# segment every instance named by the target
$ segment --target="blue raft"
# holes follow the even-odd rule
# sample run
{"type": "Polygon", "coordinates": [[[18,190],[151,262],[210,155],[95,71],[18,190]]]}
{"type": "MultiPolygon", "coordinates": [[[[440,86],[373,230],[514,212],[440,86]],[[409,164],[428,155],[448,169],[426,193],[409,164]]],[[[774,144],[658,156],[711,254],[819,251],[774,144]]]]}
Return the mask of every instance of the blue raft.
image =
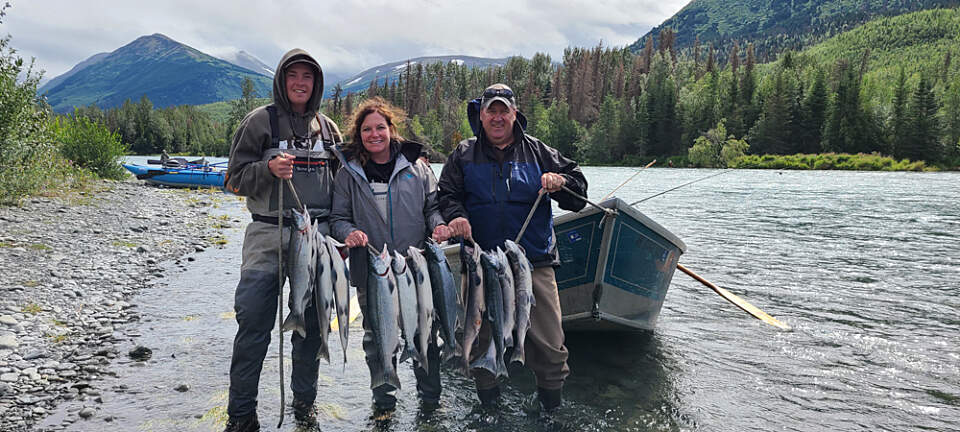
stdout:
{"type": "Polygon", "coordinates": [[[213,187],[223,189],[224,183],[226,168],[219,164],[200,164],[188,162],[171,164],[169,161],[161,166],[147,166],[132,164],[123,164],[124,167],[138,178],[152,184],[174,187],[195,188],[213,187]]]}

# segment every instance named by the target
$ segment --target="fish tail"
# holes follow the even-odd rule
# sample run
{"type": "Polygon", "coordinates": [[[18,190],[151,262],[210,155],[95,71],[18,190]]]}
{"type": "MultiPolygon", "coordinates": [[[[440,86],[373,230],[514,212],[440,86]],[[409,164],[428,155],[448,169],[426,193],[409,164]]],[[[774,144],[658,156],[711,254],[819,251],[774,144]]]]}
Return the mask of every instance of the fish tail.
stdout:
{"type": "Polygon", "coordinates": [[[306,330],[304,324],[304,320],[302,315],[298,315],[292,312],[284,319],[281,327],[283,331],[296,331],[302,337],[306,338],[306,330]]]}
{"type": "Polygon", "coordinates": [[[521,348],[516,348],[513,353],[510,359],[511,363],[518,363],[521,365],[525,365],[525,359],[524,350],[521,348]]]}
{"type": "Polygon", "coordinates": [[[481,357],[470,363],[470,368],[475,369],[484,369],[495,375],[498,375],[498,365],[496,359],[496,351],[493,343],[491,342],[488,347],[487,352],[481,357]]]}

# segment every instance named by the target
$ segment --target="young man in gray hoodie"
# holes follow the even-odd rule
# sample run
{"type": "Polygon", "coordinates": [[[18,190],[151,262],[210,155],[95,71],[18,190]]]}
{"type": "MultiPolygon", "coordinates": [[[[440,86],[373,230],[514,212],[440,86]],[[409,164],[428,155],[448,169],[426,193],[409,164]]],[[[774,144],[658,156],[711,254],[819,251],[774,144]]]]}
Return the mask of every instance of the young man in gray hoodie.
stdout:
{"type": "MultiPolygon", "coordinates": [[[[227,432],[247,432],[260,430],[256,412],[259,377],[270,341],[270,333],[277,320],[279,277],[278,248],[287,248],[285,239],[289,237],[292,221],[290,209],[296,207],[292,192],[286,188],[282,205],[278,203],[278,186],[287,179],[291,180],[301,201],[309,209],[312,219],[319,222],[319,232],[328,235],[334,176],[339,163],[330,148],[343,141],[336,124],[319,112],[323,89],[323,73],[316,60],[303,50],[293,49],[282,57],[274,77],[273,103],[253,110],[241,121],[232,141],[225,187],[233,193],[245,197],[252,219],[245,232],[240,278],[235,295],[236,320],[239,326],[234,342],[231,364],[227,432]],[[282,212],[282,234],[278,234],[278,219],[282,212]]],[[[319,430],[314,406],[319,363],[316,357],[321,343],[319,324],[314,320],[307,320],[306,338],[292,331],[292,369],[291,386],[295,418],[300,430],[319,430]]],[[[305,311],[305,316],[316,316],[314,304],[305,311]]]]}

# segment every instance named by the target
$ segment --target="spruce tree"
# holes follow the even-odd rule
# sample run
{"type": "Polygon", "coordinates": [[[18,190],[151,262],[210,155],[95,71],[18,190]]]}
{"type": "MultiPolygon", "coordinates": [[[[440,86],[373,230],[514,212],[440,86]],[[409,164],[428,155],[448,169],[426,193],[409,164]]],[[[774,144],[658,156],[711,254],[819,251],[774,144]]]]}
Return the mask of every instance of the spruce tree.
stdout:
{"type": "Polygon", "coordinates": [[[939,141],[940,129],[938,113],[940,109],[932,88],[932,83],[922,73],[919,83],[911,98],[909,118],[909,128],[911,132],[910,143],[902,153],[902,157],[914,160],[937,161],[943,157],[939,141]]]}
{"type": "Polygon", "coordinates": [[[827,106],[827,89],[823,70],[818,68],[814,76],[814,80],[804,98],[801,107],[801,117],[798,122],[800,126],[800,132],[798,138],[800,145],[799,152],[810,154],[822,152],[821,141],[827,106]]]}
{"type": "Polygon", "coordinates": [[[900,66],[898,77],[894,90],[894,94],[890,124],[891,135],[890,140],[892,144],[892,154],[898,158],[903,158],[905,154],[909,151],[911,136],[908,129],[908,114],[907,110],[908,94],[906,83],[906,76],[904,67],[900,66]]]}

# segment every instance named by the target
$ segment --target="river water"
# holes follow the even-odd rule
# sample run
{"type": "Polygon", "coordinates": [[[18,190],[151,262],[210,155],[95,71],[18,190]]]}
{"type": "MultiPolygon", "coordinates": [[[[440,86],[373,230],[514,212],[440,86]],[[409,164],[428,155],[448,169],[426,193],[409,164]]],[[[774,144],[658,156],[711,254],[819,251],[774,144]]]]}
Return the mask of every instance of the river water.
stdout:
{"type": "MultiPolygon", "coordinates": [[[[419,410],[410,364],[400,366],[402,387],[397,410],[391,415],[372,419],[368,374],[361,349],[359,320],[352,325],[347,366],[338,358],[321,366],[319,406],[324,431],[814,431],[958,431],[960,422],[960,173],[809,172],[736,170],[641,203],[639,209],[685,241],[689,248],[681,263],[793,327],[784,332],[751,317],[684,274],[676,272],[655,332],[638,335],[567,335],[572,373],[565,389],[565,410],[547,422],[531,409],[536,387],[531,373],[516,368],[504,389],[504,408],[495,416],[479,411],[471,382],[449,368],[443,372],[442,408],[432,413],[419,410]]],[[[239,274],[242,229],[248,217],[239,198],[225,195],[216,211],[233,221],[223,248],[212,248],[170,265],[165,286],[134,298],[144,319],[133,327],[143,336],[129,342],[153,348],[153,358],[143,364],[124,358],[112,366],[118,377],[102,382],[104,403],[66,402],[43,423],[51,427],[84,403],[100,407],[100,415],[67,426],[70,431],[217,431],[224,420],[231,348],[236,326],[232,313],[233,293],[239,274]],[[181,383],[190,386],[186,392],[174,391],[181,383]]],[[[650,168],[616,193],[628,203],[715,172],[710,170],[650,168]]],[[[279,415],[276,332],[261,379],[260,418],[265,430],[273,430],[279,415]]],[[[592,198],[599,199],[635,172],[634,168],[585,168],[592,198]]],[[[290,412],[282,430],[293,430],[290,412]]]]}

